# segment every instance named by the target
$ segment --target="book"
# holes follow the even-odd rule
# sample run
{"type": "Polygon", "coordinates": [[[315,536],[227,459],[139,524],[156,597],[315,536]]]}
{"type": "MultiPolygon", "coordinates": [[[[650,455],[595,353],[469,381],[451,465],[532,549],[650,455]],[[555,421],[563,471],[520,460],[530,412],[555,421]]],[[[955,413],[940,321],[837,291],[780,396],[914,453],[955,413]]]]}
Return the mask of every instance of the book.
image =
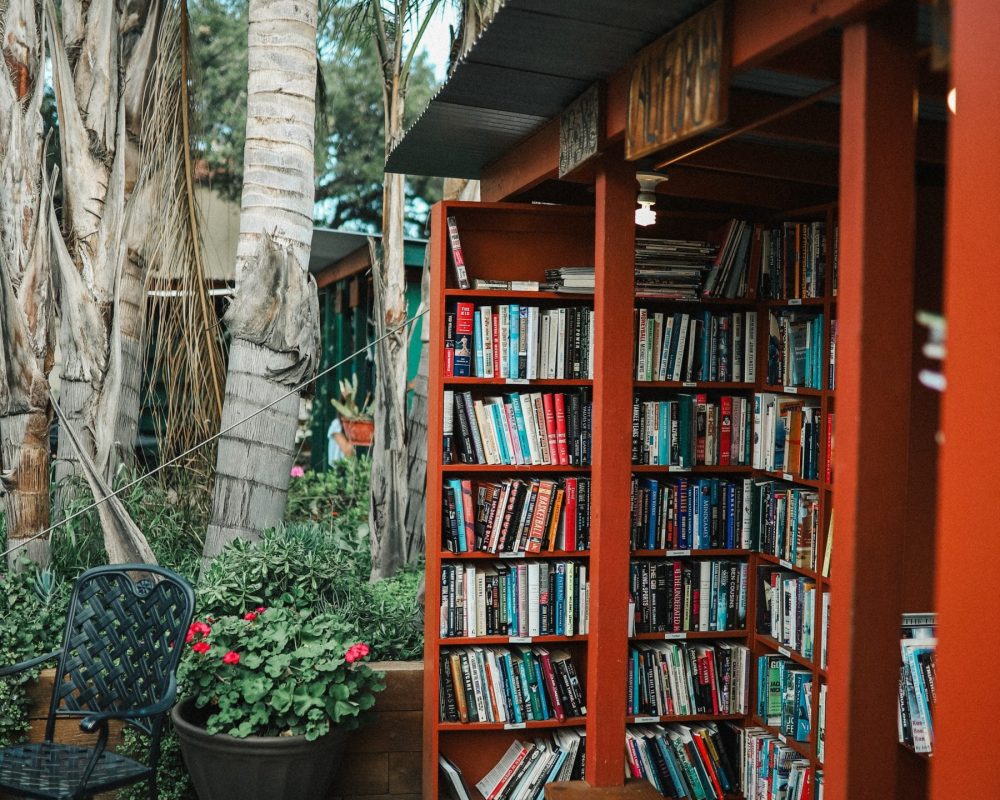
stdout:
{"type": "Polygon", "coordinates": [[[450,216],[447,219],[448,235],[451,255],[457,284],[459,289],[469,289],[470,285],[458,229],[456,217],[450,216]]]}
{"type": "Polygon", "coordinates": [[[471,800],[471,794],[469,789],[460,770],[452,761],[443,754],[439,756],[439,766],[443,779],[443,783],[448,793],[449,797],[453,800],[471,800]]]}
{"type": "Polygon", "coordinates": [[[630,564],[630,582],[629,591],[634,611],[630,626],[632,633],[682,633],[688,631],[716,631],[739,630],[745,628],[746,620],[740,617],[739,608],[745,606],[745,599],[737,598],[737,592],[746,582],[747,561],[743,560],[713,559],[693,561],[685,559],[635,559],[630,564]],[[706,604],[704,616],[700,604],[706,604]],[[707,593],[701,594],[703,583],[707,593]]]}

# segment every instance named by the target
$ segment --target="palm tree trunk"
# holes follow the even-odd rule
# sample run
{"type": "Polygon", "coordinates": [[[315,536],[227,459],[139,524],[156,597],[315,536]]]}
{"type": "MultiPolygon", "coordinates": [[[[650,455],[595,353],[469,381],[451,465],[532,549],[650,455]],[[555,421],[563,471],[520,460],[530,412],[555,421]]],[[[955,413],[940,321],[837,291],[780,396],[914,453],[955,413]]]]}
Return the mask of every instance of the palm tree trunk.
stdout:
{"type": "Polygon", "coordinates": [[[45,565],[49,559],[49,542],[47,537],[28,541],[31,537],[48,528],[50,521],[49,488],[49,448],[48,444],[49,416],[47,410],[36,410],[0,419],[0,439],[2,446],[0,461],[8,471],[4,478],[15,490],[3,493],[3,510],[5,515],[9,548],[19,548],[7,558],[12,569],[23,556],[38,564],[45,565]]]}
{"type": "Polygon", "coordinates": [[[289,4],[281,0],[250,0],[248,100],[240,240],[237,257],[237,296],[224,318],[233,337],[218,449],[212,520],[206,535],[202,569],[234,538],[257,539],[263,531],[282,522],[298,423],[299,393],[289,391],[314,373],[319,353],[319,312],[316,285],[308,271],[314,195],[314,144],[317,0],[289,4]],[[286,394],[279,404],[231,431],[227,429],[286,394]]]}

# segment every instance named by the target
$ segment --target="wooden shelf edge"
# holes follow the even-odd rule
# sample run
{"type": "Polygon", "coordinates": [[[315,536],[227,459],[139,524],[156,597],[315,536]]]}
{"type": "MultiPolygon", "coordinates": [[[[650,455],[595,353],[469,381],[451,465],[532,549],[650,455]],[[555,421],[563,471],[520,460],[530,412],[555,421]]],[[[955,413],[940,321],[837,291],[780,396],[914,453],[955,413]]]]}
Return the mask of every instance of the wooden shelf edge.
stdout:
{"type": "Polygon", "coordinates": [[[589,558],[590,554],[589,550],[581,551],[544,551],[537,553],[526,553],[522,552],[514,553],[494,553],[479,551],[461,553],[441,552],[438,556],[442,560],[497,561],[501,562],[510,561],[518,561],[536,559],[556,559],[560,558],[575,559],[589,558]]]}
{"type": "Polygon", "coordinates": [[[714,639],[731,639],[746,638],[750,633],[744,628],[743,630],[715,631],[656,632],[644,633],[636,633],[629,637],[630,641],[680,641],[714,639]]]}
{"type": "Polygon", "coordinates": [[[814,570],[807,568],[795,566],[792,562],[786,561],[770,554],[757,551],[757,555],[767,564],[775,566],[794,572],[811,579],[819,583],[823,582],[830,583],[824,579],[814,570]]]}
{"type": "Polygon", "coordinates": [[[755,551],[739,549],[650,549],[631,550],[632,557],[639,558],[655,557],[659,558],[716,557],[748,557],[755,551]]]}
{"type": "Polygon", "coordinates": [[[551,729],[569,727],[580,727],[586,724],[586,717],[572,717],[562,721],[555,719],[512,724],[506,723],[466,723],[438,722],[435,727],[440,732],[460,732],[465,733],[483,731],[508,731],[515,732],[519,730],[551,729]]]}
{"type": "Polygon", "coordinates": [[[680,467],[664,465],[633,464],[630,469],[636,473],[655,473],[683,475],[688,474],[705,474],[709,475],[731,473],[751,475],[753,471],[753,467],[746,465],[700,465],[689,467],[680,467]]]}
{"type": "Polygon", "coordinates": [[[439,637],[437,641],[440,648],[485,646],[500,645],[525,645],[548,644],[558,644],[578,642],[585,642],[589,639],[587,634],[570,636],[548,635],[525,637],[496,635],[472,637],[439,637]]]}
{"type": "Polygon", "coordinates": [[[818,666],[813,660],[808,658],[798,651],[783,645],[771,636],[767,634],[756,632],[755,637],[756,642],[763,645],[773,651],[790,659],[801,666],[805,667],[815,674],[819,672],[818,666]]]}
{"type": "Polygon", "coordinates": [[[489,473],[534,473],[538,472],[551,473],[589,473],[591,469],[590,465],[507,465],[467,464],[456,463],[439,466],[440,471],[445,474],[452,474],[466,472],[489,473]]]}
{"type": "Polygon", "coordinates": [[[748,727],[758,727],[763,729],[775,737],[783,744],[794,750],[804,758],[808,759],[814,768],[822,765],[813,751],[813,741],[812,739],[807,742],[800,742],[781,733],[777,728],[766,723],[758,716],[754,713],[751,717],[748,723],[748,727]]]}
{"type": "Polygon", "coordinates": [[[630,715],[626,717],[626,723],[630,725],[635,724],[658,724],[681,723],[716,721],[740,721],[746,719],[747,714],[697,714],[693,715],[630,715]]]}

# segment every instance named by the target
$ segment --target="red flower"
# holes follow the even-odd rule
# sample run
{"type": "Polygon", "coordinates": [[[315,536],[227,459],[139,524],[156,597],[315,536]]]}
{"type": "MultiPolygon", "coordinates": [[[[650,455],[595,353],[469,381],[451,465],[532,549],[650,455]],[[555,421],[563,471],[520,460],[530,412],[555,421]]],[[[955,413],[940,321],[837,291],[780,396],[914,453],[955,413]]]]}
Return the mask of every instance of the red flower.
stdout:
{"type": "Polygon", "coordinates": [[[251,621],[255,620],[258,616],[258,612],[251,611],[246,613],[243,618],[243,619],[247,621],[251,621]]]}
{"type": "Polygon", "coordinates": [[[351,646],[345,655],[345,660],[349,663],[353,663],[365,657],[370,653],[370,649],[368,645],[360,642],[351,646]]]}
{"type": "Polygon", "coordinates": [[[223,656],[222,660],[224,664],[231,665],[235,665],[239,664],[240,660],[240,655],[234,651],[229,651],[223,656]]]}
{"type": "Polygon", "coordinates": [[[185,642],[190,643],[194,639],[195,635],[193,629],[189,628],[189,629],[186,635],[185,642]]]}
{"type": "Polygon", "coordinates": [[[203,621],[196,621],[189,627],[189,634],[205,637],[211,633],[211,627],[203,621]]]}
{"type": "Polygon", "coordinates": [[[255,609],[256,614],[261,614],[265,612],[267,608],[263,606],[260,606],[255,609]]]}
{"type": "Polygon", "coordinates": [[[196,643],[192,646],[192,650],[197,653],[202,654],[207,653],[210,649],[210,644],[206,641],[203,640],[196,643]]]}

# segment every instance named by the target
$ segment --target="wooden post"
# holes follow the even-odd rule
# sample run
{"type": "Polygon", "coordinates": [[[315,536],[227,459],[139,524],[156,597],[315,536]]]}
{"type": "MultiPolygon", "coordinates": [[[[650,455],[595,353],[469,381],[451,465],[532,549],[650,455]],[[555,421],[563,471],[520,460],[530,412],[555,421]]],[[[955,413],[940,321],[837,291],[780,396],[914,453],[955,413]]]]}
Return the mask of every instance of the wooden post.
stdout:
{"type": "Polygon", "coordinates": [[[881,800],[896,797],[896,758],[899,754],[896,721],[899,654],[901,554],[906,535],[907,461],[913,310],[915,103],[914,19],[900,3],[844,30],[841,120],[839,322],[837,406],[834,457],[836,525],[833,547],[829,686],[826,732],[826,797],[830,800],[881,800]]]}
{"type": "Polygon", "coordinates": [[[624,741],[626,688],[629,545],[631,445],[631,396],[625,389],[631,381],[634,287],[634,216],[636,185],[633,165],[625,163],[619,146],[604,154],[597,165],[596,192],[595,265],[596,269],[592,472],[592,519],[589,665],[587,743],[587,782],[594,787],[621,786],[624,780],[624,741]]]}
{"type": "Polygon", "coordinates": [[[957,93],[957,113],[950,118],[947,197],[945,308],[947,323],[946,390],[942,401],[944,441],[940,455],[936,609],[939,615],[938,698],[934,719],[934,753],[931,762],[931,796],[935,799],[1000,797],[1000,768],[994,747],[1000,667],[988,632],[1000,609],[993,565],[997,556],[997,498],[1000,494],[1000,468],[993,431],[1000,366],[993,349],[1000,333],[1000,271],[996,264],[1000,235],[996,220],[1000,210],[1000,108],[996,94],[996,76],[1000,70],[1000,5],[989,0],[952,0],[951,77],[957,93]]]}

